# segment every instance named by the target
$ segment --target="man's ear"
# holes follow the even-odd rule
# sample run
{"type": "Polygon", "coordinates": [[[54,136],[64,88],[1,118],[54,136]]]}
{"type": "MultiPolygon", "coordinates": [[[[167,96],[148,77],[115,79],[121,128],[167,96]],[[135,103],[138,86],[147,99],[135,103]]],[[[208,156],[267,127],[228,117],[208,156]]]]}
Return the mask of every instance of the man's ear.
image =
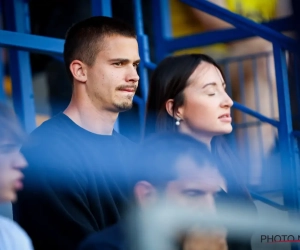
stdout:
{"type": "Polygon", "coordinates": [[[165,106],[166,110],[170,116],[174,118],[174,119],[178,119],[183,120],[183,107],[180,107],[175,110],[174,109],[174,114],[173,111],[174,99],[170,99],[166,102],[165,106]]]}
{"type": "Polygon", "coordinates": [[[151,205],[155,203],[157,200],[157,192],[153,185],[146,181],[140,181],[135,185],[134,190],[134,195],[140,207],[146,207],[151,205]]]}
{"type": "Polygon", "coordinates": [[[79,82],[83,83],[87,81],[87,77],[86,66],[84,63],[79,60],[73,60],[70,64],[69,68],[73,76],[73,78],[79,82]]]}

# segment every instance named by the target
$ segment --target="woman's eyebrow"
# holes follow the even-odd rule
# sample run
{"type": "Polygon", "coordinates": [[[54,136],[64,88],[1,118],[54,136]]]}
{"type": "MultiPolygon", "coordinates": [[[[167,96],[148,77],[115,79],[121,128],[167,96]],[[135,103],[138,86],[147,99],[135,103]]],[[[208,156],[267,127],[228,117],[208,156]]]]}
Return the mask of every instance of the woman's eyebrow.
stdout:
{"type": "Polygon", "coordinates": [[[208,86],[214,86],[218,85],[214,82],[210,83],[205,84],[202,88],[203,88],[203,89],[207,87],[208,86]]]}

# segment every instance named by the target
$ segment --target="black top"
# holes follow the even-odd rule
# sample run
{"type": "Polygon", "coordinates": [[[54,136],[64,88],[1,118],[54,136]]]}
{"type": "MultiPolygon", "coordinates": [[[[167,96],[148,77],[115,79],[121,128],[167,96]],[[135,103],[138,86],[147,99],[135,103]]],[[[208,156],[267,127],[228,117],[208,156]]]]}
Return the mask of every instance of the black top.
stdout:
{"type": "Polygon", "coordinates": [[[100,232],[96,233],[95,233],[89,236],[82,242],[77,250],[126,250],[128,249],[125,244],[124,225],[120,222],[100,232]]]}
{"type": "Polygon", "coordinates": [[[80,241],[89,234],[100,230],[115,223],[120,217],[120,211],[128,197],[127,176],[125,166],[135,148],[135,144],[119,134],[115,132],[111,136],[94,134],[80,127],[65,115],[61,113],[44,123],[31,134],[28,141],[21,149],[29,164],[25,171],[24,189],[18,195],[19,199],[14,208],[14,216],[18,223],[27,231],[33,242],[35,250],[49,249],[62,250],[75,249],[80,241]]]}

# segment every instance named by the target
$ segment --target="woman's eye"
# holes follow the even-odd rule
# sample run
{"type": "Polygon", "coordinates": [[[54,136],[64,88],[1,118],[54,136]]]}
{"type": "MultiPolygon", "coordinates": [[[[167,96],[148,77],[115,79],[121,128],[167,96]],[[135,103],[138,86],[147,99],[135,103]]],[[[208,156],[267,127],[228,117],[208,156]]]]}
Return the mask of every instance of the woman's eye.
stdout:
{"type": "Polygon", "coordinates": [[[216,93],[212,93],[208,94],[208,96],[214,96],[215,94],[216,93]]]}

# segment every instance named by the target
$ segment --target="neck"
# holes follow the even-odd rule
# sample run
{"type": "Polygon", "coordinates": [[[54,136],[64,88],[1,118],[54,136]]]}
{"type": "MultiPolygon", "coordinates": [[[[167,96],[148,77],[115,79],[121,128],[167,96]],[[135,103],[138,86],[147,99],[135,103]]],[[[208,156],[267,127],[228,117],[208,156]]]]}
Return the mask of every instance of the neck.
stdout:
{"type": "Polygon", "coordinates": [[[179,132],[190,135],[190,136],[199,141],[205,144],[211,152],[211,144],[212,136],[211,136],[208,134],[200,132],[195,132],[188,129],[183,128],[185,127],[180,127],[179,132]]]}
{"type": "Polygon", "coordinates": [[[80,94],[80,91],[76,91],[74,88],[71,101],[64,113],[66,115],[72,120],[79,126],[91,132],[96,134],[107,135],[111,135],[113,131],[114,125],[118,116],[118,113],[98,108],[92,103],[90,99],[80,94]]]}

